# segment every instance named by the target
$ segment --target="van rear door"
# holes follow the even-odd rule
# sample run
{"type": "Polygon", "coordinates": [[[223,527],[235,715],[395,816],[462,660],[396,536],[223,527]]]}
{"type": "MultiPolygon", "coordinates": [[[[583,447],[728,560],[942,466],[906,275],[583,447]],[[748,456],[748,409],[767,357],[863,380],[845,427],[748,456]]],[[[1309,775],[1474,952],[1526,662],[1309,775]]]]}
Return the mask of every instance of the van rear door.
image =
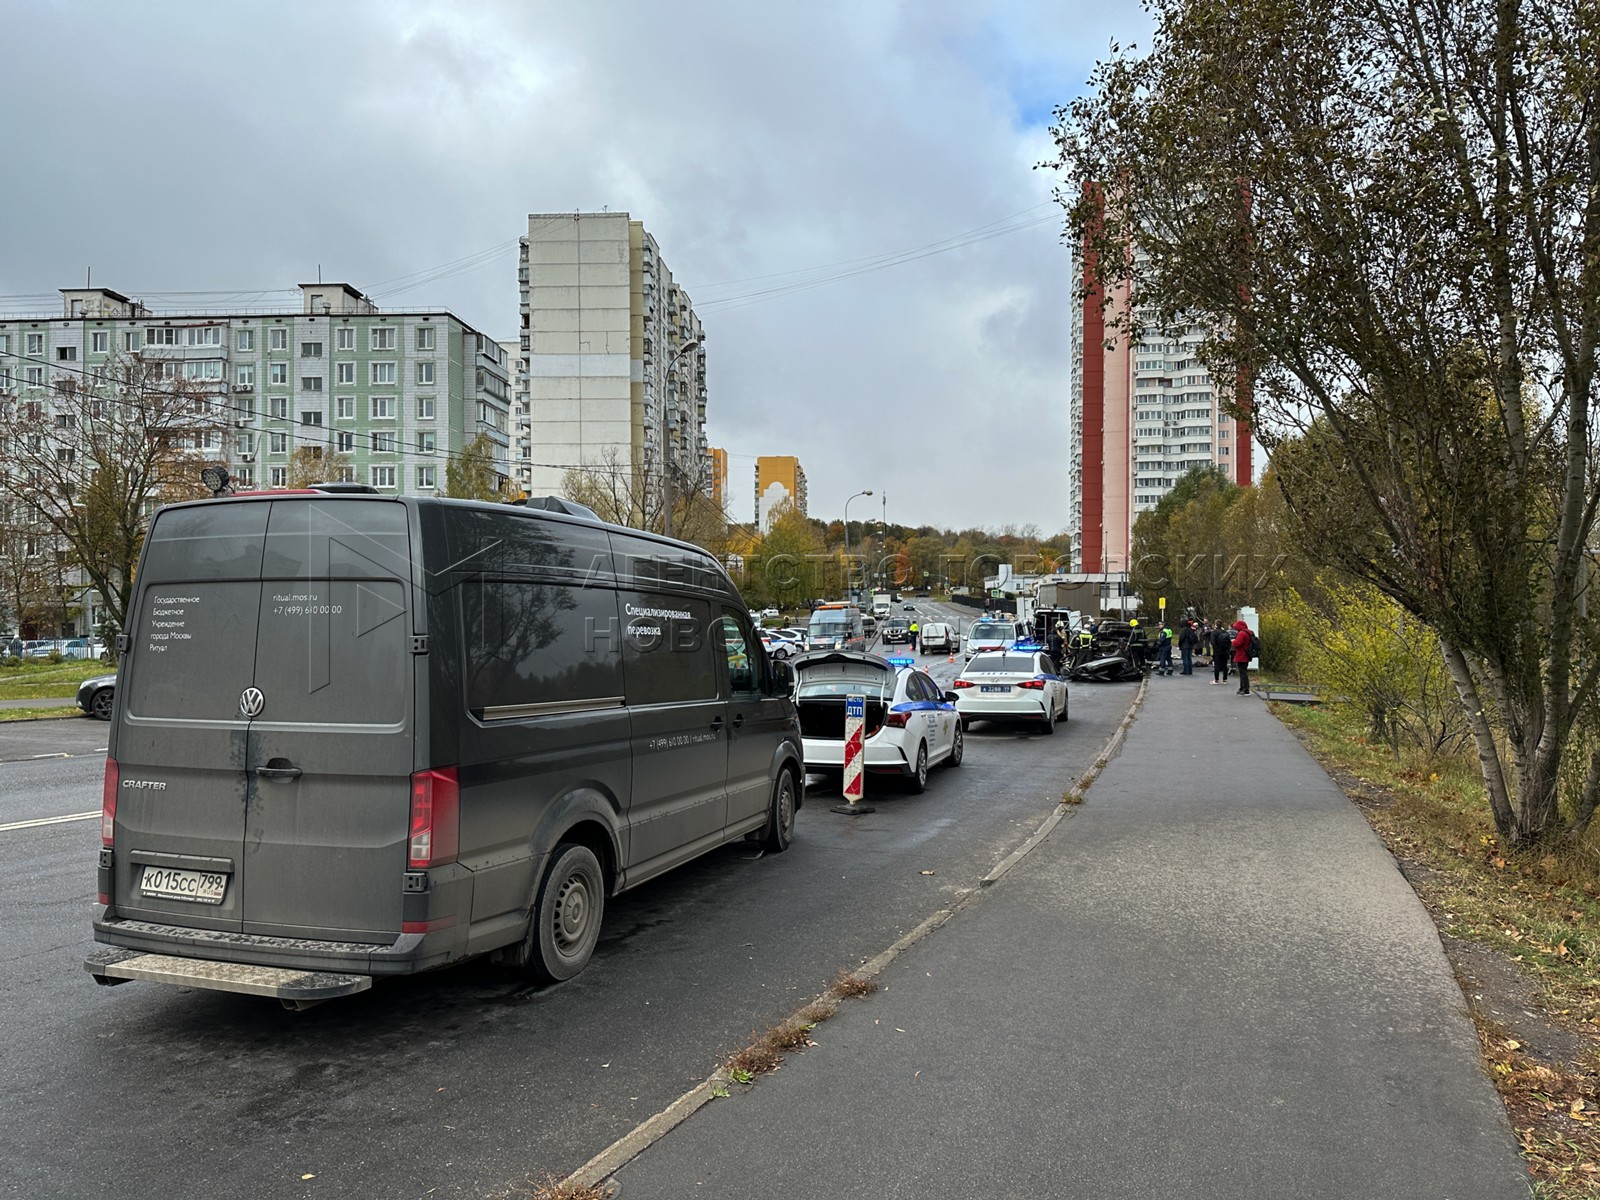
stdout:
{"type": "Polygon", "coordinates": [[[141,568],[135,639],[118,687],[124,694],[112,753],[120,766],[114,859],[118,916],[184,926],[295,937],[390,943],[399,934],[413,755],[411,745],[415,660],[410,648],[408,509],[394,500],[296,499],[228,502],[164,510],[156,518],[141,568]]]}
{"type": "Polygon", "coordinates": [[[260,615],[256,630],[253,713],[248,735],[248,801],[243,846],[243,933],[390,943],[400,934],[409,817],[414,673],[408,602],[411,566],[406,507],[394,501],[339,500],[274,502],[263,554],[260,615]]]}

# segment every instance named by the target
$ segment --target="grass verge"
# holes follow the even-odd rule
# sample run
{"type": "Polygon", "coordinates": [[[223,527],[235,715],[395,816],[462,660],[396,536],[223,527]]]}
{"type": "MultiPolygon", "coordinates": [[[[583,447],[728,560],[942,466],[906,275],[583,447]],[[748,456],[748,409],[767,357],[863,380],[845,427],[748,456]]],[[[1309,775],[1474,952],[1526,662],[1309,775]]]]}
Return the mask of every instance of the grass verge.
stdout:
{"type": "Polygon", "coordinates": [[[75,695],[80,684],[87,679],[116,672],[114,666],[95,660],[52,663],[47,660],[22,660],[0,663],[0,700],[46,699],[75,695]]]}
{"type": "Polygon", "coordinates": [[[74,705],[69,707],[27,707],[7,709],[0,709],[0,722],[26,720],[42,718],[81,717],[85,714],[74,705]]]}
{"type": "Polygon", "coordinates": [[[1437,924],[1478,1032],[1486,1071],[1502,1097],[1539,1197],[1549,1200],[1593,1200],[1600,1195],[1600,861],[1581,847],[1536,854],[1515,853],[1501,845],[1472,758],[1429,759],[1401,754],[1368,743],[1360,716],[1336,704],[1314,708],[1275,704],[1275,710],[1361,810],[1389,848],[1437,924]]]}
{"type": "Polygon", "coordinates": [[[815,1026],[837,1014],[841,999],[864,998],[876,991],[878,986],[875,980],[842,969],[832,983],[818,998],[764,1032],[752,1032],[750,1042],[725,1059],[723,1069],[730,1081],[743,1084],[752,1083],[756,1076],[777,1070],[787,1053],[813,1045],[810,1035],[815,1026]]]}

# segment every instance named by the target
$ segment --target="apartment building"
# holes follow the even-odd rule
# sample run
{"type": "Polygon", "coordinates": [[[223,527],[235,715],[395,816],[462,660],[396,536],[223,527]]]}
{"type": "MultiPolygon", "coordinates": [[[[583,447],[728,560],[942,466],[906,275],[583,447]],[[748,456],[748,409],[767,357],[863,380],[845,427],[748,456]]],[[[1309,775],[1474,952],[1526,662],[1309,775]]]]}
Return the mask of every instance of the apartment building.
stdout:
{"type": "Polygon", "coordinates": [[[759,456],[755,468],[755,511],[757,527],[766,531],[781,510],[791,506],[802,515],[807,515],[807,491],[806,476],[797,457],[791,456],[759,456]]]}
{"type": "Polygon", "coordinates": [[[708,492],[715,506],[725,513],[728,500],[729,470],[728,454],[725,449],[712,447],[708,450],[709,466],[708,492]]]}
{"type": "MultiPolygon", "coordinates": [[[[1253,478],[1252,445],[1248,426],[1221,411],[1226,398],[1197,356],[1207,330],[1196,320],[1172,330],[1145,328],[1136,339],[1114,329],[1109,340],[1099,294],[1090,294],[1074,305],[1072,314],[1069,424],[1068,507],[1075,570],[1086,572],[1127,572],[1133,525],[1139,514],[1154,507],[1183,475],[1198,465],[1220,465],[1236,483],[1249,484],[1253,478]]],[[[1115,313],[1126,303],[1127,287],[1120,281],[1107,281],[1115,313]]],[[[1079,253],[1074,264],[1080,280],[1086,258],[1092,264],[1092,255],[1079,253]]]]}
{"type": "Polygon", "coordinates": [[[707,392],[704,330],[685,291],[675,283],[651,234],[626,212],[531,214],[519,261],[520,321],[519,352],[516,397],[513,472],[531,494],[559,493],[566,470],[573,466],[630,465],[648,486],[660,486],[663,462],[671,465],[677,484],[709,490],[710,457],[705,431],[707,392]]]}
{"type": "Polygon", "coordinates": [[[290,456],[301,445],[346,459],[341,477],[397,494],[432,494],[445,488],[445,464],[481,432],[492,441],[497,471],[509,473],[509,391],[506,356],[501,346],[447,311],[383,312],[357,289],[342,283],[302,285],[299,311],[159,312],[108,288],[64,289],[61,316],[0,317],[0,393],[45,396],[66,376],[87,384],[117,356],[137,354],[160,362],[165,375],[213,390],[229,424],[218,445],[204,448],[225,461],[240,487],[279,487],[288,481],[290,456]]]}

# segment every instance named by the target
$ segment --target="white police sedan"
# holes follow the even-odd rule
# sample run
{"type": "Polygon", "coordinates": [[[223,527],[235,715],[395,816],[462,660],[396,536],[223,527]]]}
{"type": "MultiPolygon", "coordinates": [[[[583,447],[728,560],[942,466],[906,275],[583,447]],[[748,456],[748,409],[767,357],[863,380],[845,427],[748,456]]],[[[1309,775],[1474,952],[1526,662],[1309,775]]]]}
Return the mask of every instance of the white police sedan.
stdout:
{"type": "Polygon", "coordinates": [[[846,698],[851,695],[865,696],[863,755],[866,772],[901,775],[915,794],[925,790],[930,766],[938,764],[959,765],[964,753],[964,724],[958,719],[954,694],[945,692],[929,675],[915,667],[911,658],[892,659],[856,651],[817,651],[793,660],[797,680],[796,703],[801,725],[806,771],[839,778],[844,768],[846,698]]]}
{"type": "Polygon", "coordinates": [[[956,706],[962,727],[968,726],[973,719],[1026,721],[1037,726],[1042,733],[1053,733],[1057,721],[1068,721],[1068,683],[1058,675],[1050,658],[1037,648],[1015,645],[1008,650],[980,653],[969,660],[952,685],[958,700],[956,706]]]}

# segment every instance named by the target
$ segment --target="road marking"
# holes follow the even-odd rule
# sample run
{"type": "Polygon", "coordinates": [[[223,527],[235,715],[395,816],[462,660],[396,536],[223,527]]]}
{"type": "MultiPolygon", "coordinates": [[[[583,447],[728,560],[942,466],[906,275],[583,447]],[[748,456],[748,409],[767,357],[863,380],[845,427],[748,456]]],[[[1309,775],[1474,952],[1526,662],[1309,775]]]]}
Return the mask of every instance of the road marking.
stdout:
{"type": "Polygon", "coordinates": [[[31,755],[30,759],[34,760],[43,759],[63,759],[73,757],[70,753],[60,752],[56,753],[48,753],[31,755]]]}
{"type": "Polygon", "coordinates": [[[88,820],[102,816],[99,810],[89,812],[0,824],[0,832],[36,827],[54,824],[88,820]]]}

